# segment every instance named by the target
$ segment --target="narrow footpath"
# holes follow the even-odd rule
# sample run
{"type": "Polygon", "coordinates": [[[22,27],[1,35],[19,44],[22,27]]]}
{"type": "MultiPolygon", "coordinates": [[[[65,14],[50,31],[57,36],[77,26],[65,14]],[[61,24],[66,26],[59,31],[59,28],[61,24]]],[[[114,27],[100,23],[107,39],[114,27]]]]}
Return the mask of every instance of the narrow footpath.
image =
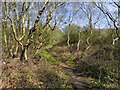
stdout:
{"type": "Polygon", "coordinates": [[[76,75],[73,71],[74,69],[70,67],[64,63],[59,61],[51,52],[52,48],[49,48],[48,52],[53,58],[59,62],[61,67],[64,68],[65,72],[66,70],[66,74],[70,75],[72,77],[71,81],[73,86],[75,90],[81,90],[79,89],[83,90],[86,90],[87,88],[86,89],[87,85],[84,81],[83,83],[82,77],[76,75]]]}

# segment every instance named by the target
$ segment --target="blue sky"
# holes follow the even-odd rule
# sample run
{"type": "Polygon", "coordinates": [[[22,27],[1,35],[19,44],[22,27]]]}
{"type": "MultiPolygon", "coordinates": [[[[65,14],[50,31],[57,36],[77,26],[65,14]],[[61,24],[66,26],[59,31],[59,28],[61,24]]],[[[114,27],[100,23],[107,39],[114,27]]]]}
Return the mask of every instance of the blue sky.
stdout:
{"type": "MultiPolygon", "coordinates": [[[[107,21],[103,13],[98,11],[100,10],[97,8],[95,8],[96,10],[94,14],[93,13],[93,18],[92,18],[94,23],[95,19],[96,20],[99,15],[100,12],[101,15],[99,21],[95,26],[95,28],[109,28],[107,21]]],[[[74,17],[72,24],[74,24],[82,27],[88,24],[89,20],[88,19],[84,13],[83,12],[81,16],[80,13],[81,15],[81,11],[79,11],[74,17]]],[[[114,5],[112,5],[108,3],[104,4],[106,5],[106,8],[105,9],[111,13],[111,14],[114,18],[117,17],[117,14],[115,14],[119,12],[117,12],[118,10],[118,8],[113,6],[114,5]],[[115,11],[116,13],[114,13],[115,11]]],[[[68,10],[68,11],[72,11],[74,7],[68,7],[70,6],[66,7],[68,10]]],[[[66,15],[67,19],[70,13],[68,12],[66,15]]],[[[111,20],[108,18],[108,19],[111,23],[112,27],[113,27],[111,20]]],[[[64,29],[64,26],[63,27],[64,29]]]]}
{"type": "MultiPolygon", "coordinates": [[[[69,4],[69,2],[64,9],[60,9],[59,12],[60,12],[57,17],[58,20],[61,16],[65,11],[65,10],[68,11],[64,14],[63,18],[64,17],[62,21],[63,21],[58,27],[61,29],[65,28],[65,25],[66,27],[69,23],[68,22],[70,13],[75,12],[73,11],[79,9],[79,3],[76,4],[78,5],[74,5],[73,1],[72,3],[69,4]]],[[[76,25],[82,27],[88,24],[89,21],[86,15],[84,15],[86,14],[81,11],[83,10],[79,10],[77,14],[74,15],[73,20],[71,24],[75,24],[76,25]]],[[[99,21],[95,26],[95,28],[100,28],[98,29],[105,28],[109,28],[107,21],[105,17],[102,12],[99,11],[99,9],[95,8],[95,13],[93,15],[93,19],[92,17],[93,21],[94,24],[94,22],[98,17],[100,13],[101,15],[99,19],[99,21]]],[[[114,18],[118,16],[117,15],[116,13],[118,13],[117,10],[118,12],[118,8],[108,2],[108,3],[105,4],[105,6],[104,10],[105,10],[109,11],[114,18]]],[[[34,24],[34,22],[38,13],[38,12],[40,9],[40,7],[34,9],[31,9],[29,11],[31,16],[33,16],[35,17],[31,17],[32,22],[30,24],[32,25],[30,26],[31,28],[34,24]]],[[[45,17],[46,15],[44,12],[44,17],[41,19],[43,19],[42,22],[45,23],[46,19],[45,17]]],[[[34,6],[32,3],[31,8],[33,7],[34,8],[34,6]]],[[[111,23],[112,27],[113,27],[112,21],[111,23]]],[[[27,26],[27,22],[26,20],[26,24],[27,26]]],[[[108,20],[110,21],[109,17],[108,20]]],[[[54,16],[54,11],[53,14],[54,16]]],[[[72,18],[72,13],[71,16],[72,18]]],[[[27,21],[27,18],[26,19],[27,21]]]]}
{"type": "MultiPolygon", "coordinates": [[[[109,28],[109,26],[105,17],[103,13],[98,10],[100,9],[96,8],[94,9],[95,11],[92,18],[93,19],[93,23],[96,21],[100,13],[100,16],[99,21],[95,26],[95,28],[101,29],[104,28],[109,28]]],[[[77,5],[72,5],[74,4],[73,2],[68,4],[67,4],[65,8],[66,12],[67,11],[64,16],[63,21],[58,27],[61,29],[64,29],[66,25],[67,26],[69,23],[68,24],[69,16],[71,13],[71,12],[75,11],[73,10],[75,9],[76,11],[79,7],[79,3],[77,7],[77,5]]],[[[83,10],[79,10],[77,14],[74,15],[73,20],[71,24],[74,24],[78,26],[82,27],[86,25],[88,25],[89,20],[88,19],[86,15],[81,11],[83,10]]],[[[112,4],[108,2],[104,4],[104,8],[105,6],[104,10],[110,12],[113,17],[115,18],[119,15],[117,14],[118,12],[118,7],[116,7],[112,2],[112,4]]],[[[65,12],[62,8],[61,10],[57,17],[59,19],[60,17],[59,16],[65,12]]],[[[36,14],[37,17],[38,10],[34,10],[36,11],[32,11],[31,14],[36,14]]],[[[113,29],[113,25],[110,19],[108,18],[107,18],[108,20],[111,24],[111,25],[113,29]]],[[[43,22],[44,24],[46,19],[45,16],[45,12],[44,14],[43,22]]],[[[34,20],[36,19],[31,18],[34,20]]],[[[30,24],[33,25],[33,23],[30,24]]],[[[54,11],[53,14],[54,16],[54,11]]],[[[88,2],[87,4],[89,4],[88,2]]],[[[72,18],[72,15],[71,16],[72,18]]]]}

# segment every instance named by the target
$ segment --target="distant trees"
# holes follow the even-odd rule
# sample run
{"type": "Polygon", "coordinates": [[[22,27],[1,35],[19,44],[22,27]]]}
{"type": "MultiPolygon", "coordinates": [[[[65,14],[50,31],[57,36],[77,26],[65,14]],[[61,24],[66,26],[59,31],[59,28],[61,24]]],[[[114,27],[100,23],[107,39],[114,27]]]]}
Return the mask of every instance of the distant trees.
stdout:
{"type": "Polygon", "coordinates": [[[101,16],[101,12],[99,12],[97,11],[97,7],[92,3],[73,3],[73,11],[71,11],[70,15],[68,15],[72,17],[69,17],[68,22],[68,27],[67,25],[64,31],[66,30],[67,32],[66,31],[67,39],[67,44],[70,48],[70,43],[71,45],[73,40],[74,40],[75,44],[77,40],[77,44],[76,46],[78,47],[75,49],[79,50],[80,48],[80,42],[82,41],[81,32],[85,30],[87,31],[85,32],[88,32],[86,40],[84,39],[86,42],[86,46],[87,44],[86,48],[83,53],[84,54],[86,50],[88,50],[90,47],[90,39],[92,34],[92,30],[94,29],[96,25],[100,20],[101,16]],[[73,26],[71,23],[74,21],[74,17],[76,17],[76,15],[78,19],[76,20],[78,24],[80,20],[85,22],[84,20],[86,19],[87,20],[86,23],[83,28],[78,26],[73,25],[75,26],[73,26]],[[71,34],[74,32],[74,35],[71,34]],[[76,5],[77,9],[75,7],[76,5]],[[76,38],[73,37],[75,36],[76,38]]]}
{"type": "MultiPolygon", "coordinates": [[[[90,48],[90,40],[92,33],[93,30],[96,26],[100,28],[100,22],[102,25],[102,22],[100,21],[104,20],[105,22],[104,21],[105,25],[106,25],[108,21],[108,26],[112,27],[112,29],[114,25],[114,27],[116,32],[112,35],[113,39],[112,41],[114,42],[112,43],[114,46],[115,42],[119,39],[119,32],[117,24],[118,20],[118,18],[117,11],[114,12],[110,11],[108,7],[107,6],[108,3],[75,3],[71,4],[73,5],[73,12],[72,10],[70,14],[71,14],[70,20],[69,18],[68,23],[68,25],[70,25],[69,23],[74,22],[74,17],[75,17],[78,16],[76,21],[79,23],[80,20],[89,19],[85,21],[87,22],[86,23],[85,27],[89,27],[84,30],[90,30],[90,34],[89,32],[88,37],[86,40],[86,43],[88,47],[87,46],[85,51],[90,48]],[[72,16],[73,14],[74,16],[73,18],[72,16]],[[76,6],[77,8],[74,7],[76,6]]],[[[67,32],[68,36],[67,43],[70,48],[70,40],[71,42],[70,34],[71,30],[67,30],[69,31],[67,32]]],[[[113,3],[109,3],[109,5],[114,5],[112,6],[116,8],[120,6],[119,5],[119,4],[115,2],[111,2],[113,3]]],[[[79,49],[80,37],[80,33],[78,38],[75,39],[78,40],[77,49],[78,51],[79,49]],[[79,41],[78,39],[79,37],[79,41]]],[[[118,9],[114,9],[116,10],[118,9]]]]}
{"type": "MultiPolygon", "coordinates": [[[[113,12],[110,12],[108,8],[107,10],[106,4],[107,6],[107,3],[94,3],[97,7],[106,17],[107,18],[108,18],[113,22],[109,23],[111,22],[109,20],[108,23],[111,27],[111,24],[113,25],[115,29],[115,33],[113,33],[113,35],[117,34],[115,35],[117,36],[113,37],[113,45],[116,43],[114,42],[120,39],[120,37],[119,32],[120,34],[119,30],[118,25],[117,25],[119,21],[118,20],[118,16],[119,18],[118,14],[118,10],[114,10],[113,12]],[[105,8],[106,8],[106,9],[105,10],[105,8]]],[[[119,8],[119,4],[118,3],[113,1],[114,2],[108,4],[114,6],[114,8],[119,8]]]]}
{"type": "Polygon", "coordinates": [[[78,29],[79,27],[75,25],[70,25],[72,26],[66,26],[64,30],[64,32],[66,36],[65,37],[67,41],[68,46],[69,45],[78,41],[78,29]],[[68,44],[68,40],[69,38],[69,42],[68,44]],[[68,36],[68,34],[69,34],[69,35],[68,36]]]}

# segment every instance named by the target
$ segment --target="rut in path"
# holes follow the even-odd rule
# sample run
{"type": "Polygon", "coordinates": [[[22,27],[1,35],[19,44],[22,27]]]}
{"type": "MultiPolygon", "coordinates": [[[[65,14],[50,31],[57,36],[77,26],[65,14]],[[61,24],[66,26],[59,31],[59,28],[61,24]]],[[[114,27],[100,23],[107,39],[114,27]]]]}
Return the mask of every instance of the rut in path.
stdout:
{"type": "Polygon", "coordinates": [[[73,84],[74,89],[83,89],[81,90],[86,89],[87,85],[84,81],[83,83],[82,77],[76,75],[73,71],[74,69],[70,67],[64,63],[59,61],[51,52],[51,49],[53,48],[49,48],[48,52],[53,58],[59,62],[61,67],[64,68],[65,72],[66,70],[66,74],[70,75],[72,77],[71,82],[72,86],[73,84]]]}

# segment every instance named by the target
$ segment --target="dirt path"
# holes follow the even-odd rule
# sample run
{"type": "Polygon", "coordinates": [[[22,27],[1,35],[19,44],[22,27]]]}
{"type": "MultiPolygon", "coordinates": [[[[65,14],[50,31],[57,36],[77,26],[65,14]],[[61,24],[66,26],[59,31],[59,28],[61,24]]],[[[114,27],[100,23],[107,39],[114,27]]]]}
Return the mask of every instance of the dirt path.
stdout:
{"type": "Polygon", "coordinates": [[[71,81],[73,86],[75,90],[80,89],[85,90],[87,86],[87,85],[84,81],[83,83],[83,78],[79,76],[76,75],[73,71],[74,69],[65,64],[66,63],[61,62],[55,57],[54,56],[51,52],[51,48],[52,49],[51,47],[48,52],[53,58],[59,62],[61,67],[66,71],[66,74],[70,75],[72,77],[71,81]]]}

